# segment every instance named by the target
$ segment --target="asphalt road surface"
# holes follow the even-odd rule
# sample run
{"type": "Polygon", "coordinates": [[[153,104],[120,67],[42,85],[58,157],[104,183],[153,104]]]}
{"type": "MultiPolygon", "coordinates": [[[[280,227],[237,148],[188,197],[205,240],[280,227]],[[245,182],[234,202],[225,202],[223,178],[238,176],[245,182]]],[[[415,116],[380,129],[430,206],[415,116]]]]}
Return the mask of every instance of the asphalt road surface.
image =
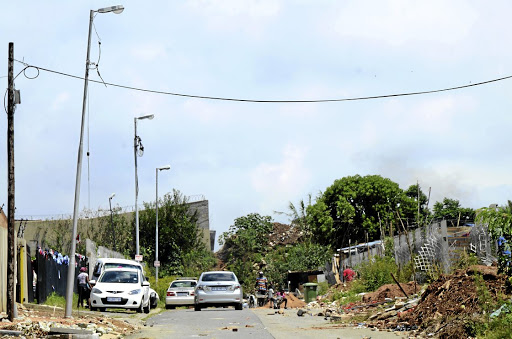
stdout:
{"type": "Polygon", "coordinates": [[[399,332],[393,332],[373,331],[367,328],[345,328],[330,322],[322,317],[306,315],[301,317],[297,316],[297,310],[292,309],[286,310],[284,314],[277,314],[271,309],[244,309],[238,312],[232,308],[207,308],[197,313],[192,309],[179,309],[165,311],[149,318],[140,332],[126,337],[131,339],[154,338],[239,338],[247,339],[252,338],[264,339],[268,338],[285,339],[335,338],[348,339],[375,338],[388,339],[406,338],[399,332]]]}

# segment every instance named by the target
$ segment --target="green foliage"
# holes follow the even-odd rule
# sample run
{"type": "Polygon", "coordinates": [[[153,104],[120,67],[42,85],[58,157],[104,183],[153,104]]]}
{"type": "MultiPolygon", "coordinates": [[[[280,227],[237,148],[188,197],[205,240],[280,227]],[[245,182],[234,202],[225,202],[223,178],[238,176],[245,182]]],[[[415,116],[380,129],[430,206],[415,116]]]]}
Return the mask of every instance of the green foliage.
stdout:
{"type": "Polygon", "coordinates": [[[468,268],[473,265],[478,265],[479,263],[479,259],[476,255],[475,253],[468,253],[464,247],[464,249],[456,251],[455,253],[458,257],[458,261],[457,259],[452,267],[452,268],[456,270],[457,269],[464,269],[468,268]]]}
{"type": "Polygon", "coordinates": [[[328,247],[309,242],[305,242],[289,246],[278,248],[266,255],[265,260],[268,264],[265,270],[265,273],[268,279],[273,282],[282,286],[286,285],[287,271],[303,271],[316,270],[325,266],[325,264],[331,259],[332,254],[328,247]]]}
{"type": "Polygon", "coordinates": [[[229,270],[232,270],[243,283],[243,287],[248,291],[253,288],[254,282],[256,278],[256,271],[252,263],[259,263],[268,250],[268,235],[273,228],[272,218],[269,216],[262,216],[253,212],[252,214],[235,219],[234,224],[230,226],[229,230],[221,235],[219,241],[222,246],[223,243],[226,250],[225,261],[229,270]]]}
{"type": "Polygon", "coordinates": [[[350,239],[352,244],[367,241],[365,236],[367,232],[370,241],[380,237],[380,226],[389,227],[396,222],[397,212],[406,220],[414,220],[417,213],[417,204],[413,198],[408,197],[398,185],[389,179],[376,175],[370,175],[363,177],[356,175],[336,180],[326,191],[318,196],[315,204],[308,207],[306,219],[312,230],[314,240],[318,243],[336,248],[348,246],[350,239]]]}
{"type": "Polygon", "coordinates": [[[512,292],[512,274],[511,249],[512,237],[512,213],[511,202],[509,201],[507,206],[496,209],[494,208],[483,208],[478,211],[476,220],[487,225],[492,238],[498,243],[498,273],[506,274],[507,278],[506,285],[508,292],[512,292]]]}
{"type": "Polygon", "coordinates": [[[414,202],[416,207],[416,211],[414,212],[415,218],[414,222],[419,226],[426,224],[428,218],[430,214],[427,204],[428,204],[428,198],[423,192],[419,184],[415,184],[410,186],[404,193],[408,197],[414,202]]]}
{"type": "Polygon", "coordinates": [[[90,231],[90,238],[94,240],[97,246],[103,246],[117,251],[128,257],[133,258],[135,254],[134,227],[123,212],[120,206],[112,207],[112,217],[109,210],[107,214],[101,216],[97,216],[93,221],[92,217],[88,218],[91,222],[90,231]]]}
{"type": "Polygon", "coordinates": [[[475,216],[475,210],[468,208],[464,208],[460,206],[460,202],[458,200],[450,199],[445,197],[442,202],[437,202],[434,204],[433,211],[434,212],[433,217],[436,220],[447,220],[451,221],[453,226],[457,226],[457,222],[459,221],[462,223],[468,220],[474,220],[475,216]]]}
{"type": "MultiPolygon", "coordinates": [[[[66,302],[65,296],[61,296],[54,292],[52,292],[47,298],[45,302],[44,301],[44,305],[51,306],[55,306],[63,308],[65,308],[66,302]]],[[[72,308],[75,309],[78,302],[78,294],[74,293],[73,295],[72,308]]]]}
{"type": "MultiPolygon", "coordinates": [[[[204,255],[205,245],[201,240],[202,234],[200,230],[197,226],[197,215],[189,210],[189,206],[185,197],[178,190],[173,190],[172,194],[165,194],[162,200],[159,200],[158,215],[159,251],[159,259],[161,263],[159,273],[163,275],[183,275],[185,271],[185,266],[193,262],[190,256],[193,251],[204,255]]],[[[156,220],[156,203],[144,203],[145,209],[139,213],[139,221],[140,251],[149,267],[153,266],[155,256],[156,220]]],[[[191,267],[192,271],[198,267],[191,267]]],[[[195,264],[202,265],[196,261],[195,264]]]]}
{"type": "Polygon", "coordinates": [[[362,287],[365,290],[359,292],[367,292],[374,291],[384,284],[395,283],[391,276],[392,272],[397,278],[398,274],[398,267],[395,263],[394,259],[390,257],[380,257],[376,256],[370,261],[362,263],[356,267],[362,287]]]}

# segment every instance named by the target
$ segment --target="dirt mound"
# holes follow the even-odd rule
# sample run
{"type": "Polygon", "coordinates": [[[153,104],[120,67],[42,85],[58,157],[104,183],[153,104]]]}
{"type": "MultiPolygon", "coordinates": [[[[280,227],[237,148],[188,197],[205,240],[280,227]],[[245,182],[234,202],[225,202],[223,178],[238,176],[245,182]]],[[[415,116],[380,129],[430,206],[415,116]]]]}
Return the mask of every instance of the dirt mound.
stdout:
{"type": "MultiPolygon", "coordinates": [[[[294,295],[290,293],[286,295],[287,297],[288,302],[287,303],[287,308],[292,309],[298,308],[302,308],[306,306],[306,304],[303,300],[299,299],[294,295]]],[[[270,308],[270,302],[268,302],[262,307],[260,308],[270,308]]],[[[280,306],[283,307],[284,307],[284,303],[280,306]]]]}
{"type": "MultiPolygon", "coordinates": [[[[362,298],[363,303],[386,301],[384,300],[387,298],[395,299],[395,297],[405,297],[405,296],[399,287],[395,284],[387,284],[380,287],[380,288],[373,292],[365,294],[362,298]]],[[[411,282],[407,283],[402,283],[400,284],[408,296],[412,295],[419,292],[420,288],[415,282],[411,282]]]]}
{"type": "Polygon", "coordinates": [[[421,329],[440,337],[447,338],[458,338],[469,337],[463,325],[476,314],[482,314],[483,299],[491,299],[495,301],[505,295],[505,277],[497,274],[497,267],[472,266],[466,270],[459,270],[451,275],[444,275],[427,287],[415,309],[401,316],[401,320],[411,325],[416,325],[421,329]]]}

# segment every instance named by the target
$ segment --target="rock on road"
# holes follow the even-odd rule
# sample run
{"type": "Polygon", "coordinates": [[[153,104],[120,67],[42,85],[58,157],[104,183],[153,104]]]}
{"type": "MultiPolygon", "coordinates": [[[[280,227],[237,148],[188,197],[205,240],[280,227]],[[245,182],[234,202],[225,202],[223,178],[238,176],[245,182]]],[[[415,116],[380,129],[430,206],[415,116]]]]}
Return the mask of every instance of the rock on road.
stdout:
{"type": "Polygon", "coordinates": [[[241,311],[237,311],[232,308],[207,308],[197,313],[192,309],[181,309],[165,311],[148,319],[144,328],[139,332],[126,337],[131,339],[154,338],[199,338],[203,337],[210,338],[253,338],[264,339],[268,338],[287,339],[333,338],[353,339],[370,338],[395,339],[403,337],[398,333],[376,331],[366,328],[343,328],[326,320],[322,317],[308,315],[301,317],[297,316],[297,310],[292,309],[286,310],[284,314],[277,314],[271,309],[245,309],[241,311]]]}

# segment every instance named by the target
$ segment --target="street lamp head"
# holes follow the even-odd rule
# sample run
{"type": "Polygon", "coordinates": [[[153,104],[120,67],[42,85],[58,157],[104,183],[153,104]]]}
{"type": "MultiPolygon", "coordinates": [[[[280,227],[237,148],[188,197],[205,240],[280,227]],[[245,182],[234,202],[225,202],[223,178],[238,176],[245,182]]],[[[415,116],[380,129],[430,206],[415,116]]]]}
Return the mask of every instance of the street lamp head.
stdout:
{"type": "Polygon", "coordinates": [[[122,5],[115,5],[117,6],[112,6],[98,9],[97,12],[99,13],[103,13],[114,12],[115,14],[119,14],[123,12],[124,8],[122,5]]]}
{"type": "Polygon", "coordinates": [[[138,117],[136,119],[140,120],[144,119],[148,119],[151,120],[155,117],[154,116],[152,113],[151,115],[147,115],[138,117]]]}
{"type": "Polygon", "coordinates": [[[109,198],[110,199],[111,199],[115,196],[115,192],[114,194],[113,192],[109,198]]]}
{"type": "Polygon", "coordinates": [[[160,167],[157,169],[161,171],[162,170],[168,170],[172,167],[169,165],[165,165],[167,166],[160,167]]]}

